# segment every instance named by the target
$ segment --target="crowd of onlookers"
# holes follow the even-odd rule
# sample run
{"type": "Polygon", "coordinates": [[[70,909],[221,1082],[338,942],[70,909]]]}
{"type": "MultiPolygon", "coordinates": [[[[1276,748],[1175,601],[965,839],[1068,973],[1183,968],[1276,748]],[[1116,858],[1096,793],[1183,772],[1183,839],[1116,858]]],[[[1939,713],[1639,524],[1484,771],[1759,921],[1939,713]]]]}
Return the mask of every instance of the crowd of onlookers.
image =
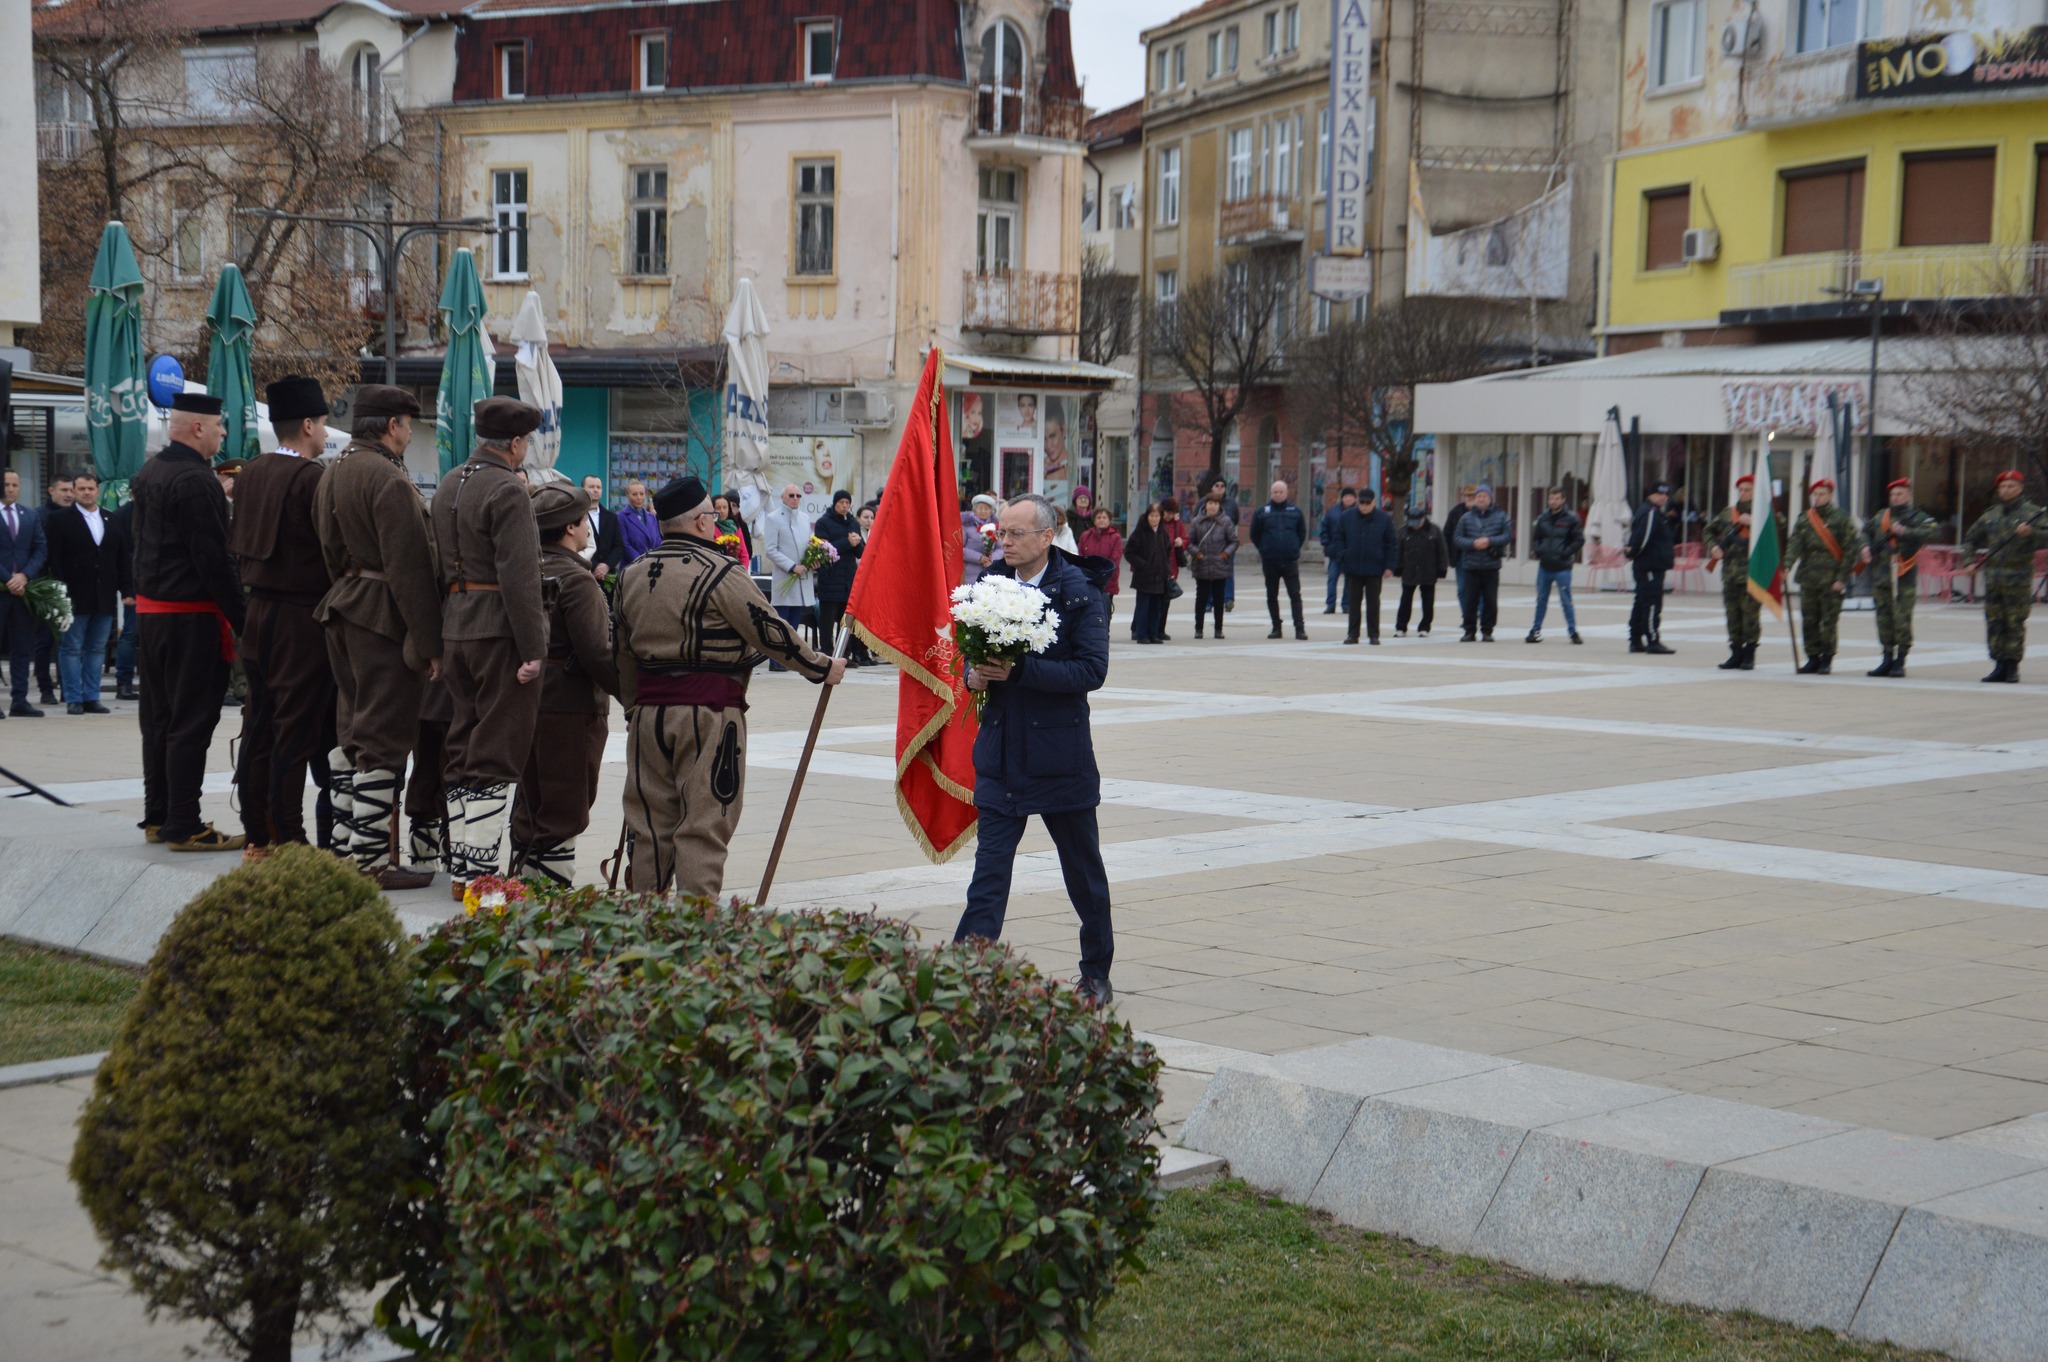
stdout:
{"type": "MultiPolygon", "coordinates": [[[[1281,597],[1285,592],[1295,639],[1306,639],[1299,568],[1311,529],[1287,482],[1275,481],[1247,524],[1223,477],[1211,476],[1186,505],[1170,495],[1136,509],[1126,528],[1082,486],[1062,516],[1058,544],[1072,552],[1101,557],[1117,566],[1107,585],[1112,613],[1126,584],[1131,597],[1130,636],[1136,644],[1164,644],[1173,603],[1187,595],[1182,573],[1193,585],[1194,638],[1224,638],[1226,617],[1235,609],[1236,555],[1248,543],[1257,553],[1266,590],[1269,638],[1284,637],[1281,597]]],[[[1515,528],[1487,485],[1466,486],[1440,527],[1420,507],[1382,508],[1373,490],[1344,487],[1314,527],[1326,568],[1324,614],[1347,615],[1346,644],[1381,643],[1383,586],[1399,580],[1393,634],[1428,637],[1435,623],[1437,583],[1452,578],[1463,641],[1492,641],[1498,624],[1500,571],[1515,542],[1515,528]]],[[[1529,529],[1538,566],[1536,609],[1525,641],[1540,642],[1553,591],[1557,595],[1571,643],[1580,644],[1570,578],[1585,541],[1583,525],[1560,489],[1550,489],[1547,508],[1529,529]]],[[[961,511],[968,583],[1002,553],[990,534],[1000,502],[984,492],[961,511]]]]}

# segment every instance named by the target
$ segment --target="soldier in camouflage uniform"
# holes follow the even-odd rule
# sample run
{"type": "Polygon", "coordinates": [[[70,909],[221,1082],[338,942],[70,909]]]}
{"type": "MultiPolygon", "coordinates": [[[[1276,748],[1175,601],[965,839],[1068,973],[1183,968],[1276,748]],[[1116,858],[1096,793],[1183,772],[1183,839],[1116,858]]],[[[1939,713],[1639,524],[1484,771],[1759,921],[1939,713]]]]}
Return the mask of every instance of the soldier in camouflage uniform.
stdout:
{"type": "Polygon", "coordinates": [[[1748,590],[1749,531],[1755,478],[1747,474],[1737,480],[1738,503],[1718,513],[1707,525],[1704,536],[1712,546],[1707,569],[1711,572],[1718,564],[1722,578],[1722,590],[1731,656],[1718,667],[1723,670],[1753,670],[1755,653],[1761,638],[1760,603],[1748,590]]]}
{"type": "Polygon", "coordinates": [[[1991,683],[2017,683],[2025,645],[2025,625],[2031,607],[2034,556],[2042,541],[2038,523],[2045,512],[2024,497],[2024,474],[2006,470],[1996,480],[1998,500],[1969,528],[1964,543],[1978,555],[1983,576],[1987,643],[1995,669],[1980,680],[1991,683]]]}
{"type": "Polygon", "coordinates": [[[1869,564],[1879,640],[1884,652],[1883,660],[1867,674],[1873,677],[1905,677],[1905,659],[1913,643],[1912,616],[1917,594],[1916,558],[1919,550],[1939,532],[1939,525],[1928,513],[1912,505],[1911,479],[1899,478],[1888,484],[1889,506],[1867,521],[1864,532],[1865,544],[1858,565],[1869,564]]]}
{"type": "Polygon", "coordinates": [[[1799,670],[1803,674],[1828,675],[1837,649],[1839,621],[1845,592],[1856,570],[1862,540],[1851,517],[1842,507],[1833,504],[1834,483],[1822,478],[1809,487],[1809,510],[1792,525],[1788,554],[1798,588],[1807,658],[1799,670]]]}

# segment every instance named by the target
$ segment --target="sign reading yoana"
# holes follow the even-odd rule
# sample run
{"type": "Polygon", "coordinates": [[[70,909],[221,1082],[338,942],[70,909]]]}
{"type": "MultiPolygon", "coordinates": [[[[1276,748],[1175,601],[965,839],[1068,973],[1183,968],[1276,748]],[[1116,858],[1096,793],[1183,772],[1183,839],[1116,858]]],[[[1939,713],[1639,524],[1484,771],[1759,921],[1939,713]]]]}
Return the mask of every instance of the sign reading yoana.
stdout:
{"type": "Polygon", "coordinates": [[[1331,71],[1331,121],[1325,249],[1329,255],[1357,257],[1366,253],[1367,189],[1367,160],[1371,135],[1370,96],[1371,60],[1370,20],[1367,0],[1334,0],[1331,71]]]}

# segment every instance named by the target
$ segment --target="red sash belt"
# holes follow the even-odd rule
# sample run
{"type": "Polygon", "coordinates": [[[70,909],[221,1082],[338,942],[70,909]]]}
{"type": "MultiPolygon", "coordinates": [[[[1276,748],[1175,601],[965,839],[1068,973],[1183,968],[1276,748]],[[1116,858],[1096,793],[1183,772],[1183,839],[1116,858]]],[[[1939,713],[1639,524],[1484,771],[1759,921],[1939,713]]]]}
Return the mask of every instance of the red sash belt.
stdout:
{"type": "Polygon", "coordinates": [[[729,708],[746,709],[744,681],[736,677],[711,672],[672,676],[642,674],[638,679],[636,703],[643,705],[691,705],[721,710],[729,708]]]}
{"type": "Polygon", "coordinates": [[[210,601],[164,601],[137,594],[136,607],[138,615],[163,614],[212,614],[218,619],[220,654],[223,661],[233,662],[235,658],[233,631],[224,613],[217,604],[210,601]]]}

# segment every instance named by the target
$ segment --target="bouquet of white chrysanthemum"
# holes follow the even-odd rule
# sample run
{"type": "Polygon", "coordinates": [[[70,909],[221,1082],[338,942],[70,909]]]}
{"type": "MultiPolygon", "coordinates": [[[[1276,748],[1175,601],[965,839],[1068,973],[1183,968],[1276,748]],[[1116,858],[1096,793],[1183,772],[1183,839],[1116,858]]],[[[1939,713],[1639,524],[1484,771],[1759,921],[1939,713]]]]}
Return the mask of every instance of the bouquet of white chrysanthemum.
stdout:
{"type": "Polygon", "coordinates": [[[25,589],[24,598],[32,614],[55,634],[60,636],[71,627],[74,616],[68,589],[63,582],[51,577],[39,577],[29,581],[25,589]]]}
{"type": "MultiPolygon", "coordinates": [[[[972,585],[959,587],[952,592],[952,639],[961,672],[986,661],[1014,663],[1028,653],[1042,653],[1057,640],[1059,620],[1048,598],[1040,591],[1007,576],[984,576],[972,585]]],[[[971,691],[978,715],[986,705],[987,691],[971,691]]]]}

